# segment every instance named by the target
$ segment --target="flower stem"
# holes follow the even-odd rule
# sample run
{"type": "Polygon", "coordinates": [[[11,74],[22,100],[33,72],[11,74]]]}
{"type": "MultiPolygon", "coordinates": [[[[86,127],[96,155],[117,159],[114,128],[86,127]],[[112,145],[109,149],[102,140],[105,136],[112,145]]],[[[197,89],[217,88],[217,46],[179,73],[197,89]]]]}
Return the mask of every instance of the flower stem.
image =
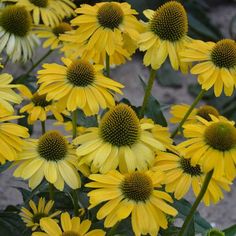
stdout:
{"type": "Polygon", "coordinates": [[[110,77],[110,57],[106,52],[106,73],[107,77],[110,77]]]}
{"type": "Polygon", "coordinates": [[[150,97],[152,88],[154,83],[154,81],[156,77],[156,70],[152,69],[151,69],[149,78],[148,83],[146,88],[144,97],[143,102],[139,115],[140,118],[143,118],[144,116],[144,115],[148,101],[149,97],[150,97]]]}
{"type": "Polygon", "coordinates": [[[26,73],[25,76],[28,76],[39,64],[53,52],[54,51],[50,49],[45,55],[44,55],[34,64],[32,66],[26,73]]]}
{"type": "Polygon", "coordinates": [[[116,234],[116,231],[118,227],[120,222],[118,221],[110,230],[107,234],[107,236],[112,236],[116,234]]]}
{"type": "Polygon", "coordinates": [[[201,189],[200,192],[197,197],[194,203],[191,208],[189,213],[185,220],[183,225],[178,235],[179,236],[183,236],[185,232],[185,231],[193,217],[196,210],[199,204],[204,196],[208,186],[213,174],[213,170],[211,170],[211,171],[207,173],[205,178],[201,189]]]}
{"type": "Polygon", "coordinates": [[[42,135],[45,134],[46,130],[46,128],[45,121],[41,121],[42,135]]]}
{"type": "Polygon", "coordinates": [[[77,110],[76,110],[72,112],[72,128],[73,126],[72,131],[72,137],[73,139],[76,138],[77,134],[77,110]]]}
{"type": "Polygon", "coordinates": [[[54,187],[52,183],[49,183],[49,196],[50,200],[54,200],[54,187]]]}
{"type": "Polygon", "coordinates": [[[199,102],[205,93],[207,91],[202,89],[190,107],[181,121],[177,127],[173,132],[171,135],[171,138],[174,138],[180,130],[187,119],[195,107],[199,102]]]}
{"type": "Polygon", "coordinates": [[[77,216],[79,215],[79,206],[78,201],[79,203],[78,195],[76,190],[73,190],[71,194],[72,194],[74,209],[74,215],[77,216]]]}

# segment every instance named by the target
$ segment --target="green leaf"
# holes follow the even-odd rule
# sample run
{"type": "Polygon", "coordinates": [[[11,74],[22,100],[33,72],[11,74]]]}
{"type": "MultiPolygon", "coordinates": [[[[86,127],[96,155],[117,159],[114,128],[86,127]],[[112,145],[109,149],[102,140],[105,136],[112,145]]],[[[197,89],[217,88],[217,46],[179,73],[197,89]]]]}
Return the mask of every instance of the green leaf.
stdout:
{"type": "Polygon", "coordinates": [[[193,218],[190,222],[188,226],[185,231],[184,236],[195,236],[195,230],[194,217],[193,218]]]}
{"type": "Polygon", "coordinates": [[[10,167],[11,163],[12,162],[6,162],[5,164],[1,165],[0,166],[0,173],[4,172],[6,170],[10,167]]]}
{"type": "Polygon", "coordinates": [[[5,212],[0,212],[0,230],[1,236],[30,236],[31,234],[30,230],[27,229],[24,223],[21,219],[17,212],[9,212],[3,211],[5,212]]]}
{"type": "Polygon", "coordinates": [[[80,126],[87,127],[96,127],[98,126],[97,117],[96,115],[92,116],[86,116],[82,110],[78,110],[78,123],[80,126]]]}
{"type": "Polygon", "coordinates": [[[236,234],[236,224],[233,225],[228,228],[223,230],[223,231],[225,234],[225,236],[235,236],[236,234]]]}
{"type": "MultiPolygon", "coordinates": [[[[147,106],[145,112],[145,114],[147,118],[151,118],[156,124],[159,124],[165,127],[167,127],[167,122],[162,112],[161,106],[157,99],[150,95],[147,106]]],[[[140,75],[139,77],[145,92],[146,85],[144,81],[140,75]]]]}
{"type": "MultiPolygon", "coordinates": [[[[178,215],[177,217],[184,219],[185,219],[189,212],[192,206],[187,200],[183,199],[179,200],[175,200],[174,205],[174,206],[178,211],[178,215]]],[[[200,216],[199,212],[195,212],[194,219],[194,223],[195,231],[199,233],[203,233],[207,231],[207,230],[212,228],[212,227],[209,222],[208,222],[203,218],[200,216]]]]}

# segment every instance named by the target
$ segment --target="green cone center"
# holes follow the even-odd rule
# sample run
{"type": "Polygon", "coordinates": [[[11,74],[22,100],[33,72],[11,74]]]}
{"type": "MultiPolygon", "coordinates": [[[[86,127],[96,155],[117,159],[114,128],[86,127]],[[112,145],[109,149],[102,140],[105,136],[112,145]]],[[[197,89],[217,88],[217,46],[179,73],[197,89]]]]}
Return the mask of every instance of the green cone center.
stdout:
{"type": "Polygon", "coordinates": [[[150,21],[150,28],[160,39],[169,41],[174,42],[174,41],[178,41],[183,38],[182,37],[186,35],[188,30],[188,22],[187,15],[183,6],[179,3],[174,1],[171,1],[166,3],[157,9],[152,18],[150,21]]]}
{"type": "Polygon", "coordinates": [[[208,121],[211,121],[212,120],[210,116],[210,115],[214,115],[215,117],[219,117],[219,113],[218,110],[213,107],[208,105],[203,105],[205,106],[202,106],[198,109],[197,114],[197,115],[203,118],[208,121]]]}
{"type": "Polygon", "coordinates": [[[48,5],[48,0],[29,0],[32,4],[38,7],[42,8],[46,8],[48,5]]]}
{"type": "Polygon", "coordinates": [[[236,144],[236,128],[232,125],[228,123],[224,122],[216,122],[218,123],[214,123],[207,127],[204,134],[205,140],[211,147],[220,151],[225,151],[229,150],[235,146],[236,144]]]}
{"type": "Polygon", "coordinates": [[[119,104],[106,113],[102,119],[100,127],[100,133],[103,140],[115,146],[121,147],[122,146],[132,146],[137,141],[139,137],[140,129],[139,120],[136,114],[131,107],[128,106],[124,104],[119,104]]]}
{"type": "Polygon", "coordinates": [[[153,189],[153,184],[151,178],[147,175],[143,173],[135,172],[134,172],[130,174],[127,174],[121,184],[121,190],[126,199],[132,200],[138,202],[142,201],[143,202],[144,202],[149,199],[152,193],[153,189]]]}
{"type": "Polygon", "coordinates": [[[117,4],[113,3],[104,3],[99,9],[97,15],[98,20],[99,24],[105,28],[113,29],[118,28],[121,23],[122,23],[124,14],[122,10],[117,4]]]}

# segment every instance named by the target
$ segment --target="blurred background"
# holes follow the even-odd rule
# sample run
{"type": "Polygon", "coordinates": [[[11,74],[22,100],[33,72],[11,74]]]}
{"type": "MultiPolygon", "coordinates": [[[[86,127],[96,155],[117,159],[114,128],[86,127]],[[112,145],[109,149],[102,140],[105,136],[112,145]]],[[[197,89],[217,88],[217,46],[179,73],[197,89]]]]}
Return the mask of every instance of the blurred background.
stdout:
{"type": "MultiPolygon", "coordinates": [[[[236,40],[236,0],[188,0],[184,1],[180,1],[185,7],[188,13],[189,27],[189,36],[206,41],[217,41],[223,38],[230,38],[236,40]]],[[[170,105],[182,103],[191,104],[195,96],[199,93],[200,89],[197,83],[196,77],[189,75],[183,75],[170,69],[170,65],[166,62],[158,72],[152,95],[159,101],[161,109],[167,120],[170,118],[169,111],[170,105]]],[[[134,106],[139,106],[142,102],[144,92],[139,77],[141,77],[146,81],[149,73],[148,69],[143,66],[142,61],[142,54],[138,52],[133,56],[133,60],[112,70],[111,77],[125,85],[124,95],[134,106]]],[[[223,229],[236,223],[236,183],[233,184],[231,193],[225,193],[225,199],[215,206],[204,208],[201,204],[200,212],[212,225],[223,229]]],[[[17,190],[18,187],[28,187],[25,183],[12,177],[12,170],[8,170],[3,173],[0,172],[0,209],[4,209],[9,204],[18,204],[22,202],[21,194],[17,190]]],[[[221,114],[236,122],[236,95],[229,97],[222,96],[218,98],[215,98],[211,89],[204,97],[202,102],[214,106],[219,110],[221,114]]],[[[146,21],[142,13],[143,9],[155,9],[160,5],[168,1],[160,0],[127,0],[140,14],[140,19],[146,21]]],[[[18,76],[24,72],[28,65],[17,65],[9,63],[3,72],[9,72],[16,76],[18,76]]],[[[59,62],[61,56],[58,52],[54,52],[51,56],[46,59],[46,62],[59,62]]],[[[83,3],[94,4],[99,1],[92,0],[88,1],[74,0],[78,6],[83,3]]],[[[46,51],[39,48],[34,59],[35,61],[46,51]]],[[[36,125],[33,135],[37,138],[40,134],[36,125]]],[[[188,200],[193,201],[191,192],[188,197],[188,200]]]]}

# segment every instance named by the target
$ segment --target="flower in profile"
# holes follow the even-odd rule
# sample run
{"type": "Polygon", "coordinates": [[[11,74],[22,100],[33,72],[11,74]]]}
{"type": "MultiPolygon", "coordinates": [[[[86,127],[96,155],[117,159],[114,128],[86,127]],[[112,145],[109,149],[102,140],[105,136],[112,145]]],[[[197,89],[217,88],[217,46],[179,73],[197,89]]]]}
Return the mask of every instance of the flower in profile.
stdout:
{"type": "Polygon", "coordinates": [[[0,14],[0,39],[1,43],[0,48],[0,54],[5,49],[6,53],[13,62],[21,61],[25,62],[31,58],[33,54],[34,49],[39,43],[38,39],[32,32],[31,27],[32,25],[30,13],[28,12],[24,6],[12,5],[14,6],[7,6],[3,9],[1,9],[0,14]]]}
{"type": "Polygon", "coordinates": [[[223,89],[226,96],[231,96],[233,92],[236,81],[236,41],[229,39],[222,39],[216,43],[212,42],[204,42],[199,40],[195,40],[190,43],[186,45],[186,50],[181,53],[182,61],[187,62],[198,62],[191,70],[191,74],[198,74],[198,81],[204,90],[208,90],[212,87],[214,87],[215,96],[220,96],[223,89]]]}
{"type": "Polygon", "coordinates": [[[144,64],[147,66],[151,65],[154,70],[159,69],[169,55],[169,57],[172,68],[176,70],[180,69],[183,73],[187,73],[190,63],[186,62],[182,62],[180,59],[180,53],[184,48],[186,43],[192,40],[187,36],[188,28],[188,21],[186,12],[183,6],[179,2],[175,1],[170,1],[159,7],[156,11],[150,10],[145,10],[144,14],[149,20],[145,32],[141,34],[139,42],[141,52],[142,51],[146,51],[144,58],[144,64]]]}
{"type": "Polygon", "coordinates": [[[41,21],[44,25],[49,26],[55,26],[59,24],[62,20],[62,19],[66,17],[71,17],[69,16],[74,15],[74,10],[76,6],[71,0],[4,0],[2,1],[9,2],[14,2],[18,5],[23,6],[25,6],[30,13],[32,13],[33,22],[35,25],[39,25],[41,21]]]}
{"type": "MultiPolygon", "coordinates": [[[[58,121],[56,122],[52,125],[57,126],[61,126],[65,129],[64,130],[71,133],[72,129],[73,131],[73,126],[72,121],[66,121],[62,122],[58,121]]],[[[82,134],[86,131],[86,127],[81,126],[77,126],[77,133],[78,135],[82,134]]]]}
{"type": "MultiPolygon", "coordinates": [[[[72,59],[76,59],[79,57],[84,59],[85,60],[93,61],[94,63],[103,65],[105,63],[106,59],[106,53],[105,51],[101,52],[99,52],[93,49],[89,50],[87,48],[87,43],[82,42],[82,43],[78,41],[80,38],[80,34],[77,33],[78,29],[70,31],[69,31],[59,37],[59,38],[63,43],[63,45],[61,49],[60,47],[60,51],[62,51],[66,57],[68,57],[72,59]]],[[[126,42],[123,46],[117,46],[114,52],[109,58],[110,65],[119,65],[125,63],[126,61],[131,59],[131,54],[133,54],[136,49],[137,48],[131,45],[131,44],[127,39],[126,42]]]]}
{"type": "Polygon", "coordinates": [[[22,100],[22,97],[13,90],[13,88],[18,88],[19,86],[20,85],[12,84],[10,83],[14,80],[13,79],[12,75],[5,73],[4,73],[0,75],[0,93],[1,95],[0,100],[1,110],[0,117],[4,116],[4,114],[12,114],[14,113],[14,109],[11,103],[20,104],[22,100]],[[7,113],[4,112],[4,113],[1,111],[5,110],[7,113]]]}
{"type": "Polygon", "coordinates": [[[114,226],[117,222],[127,218],[131,215],[131,221],[133,230],[136,235],[145,235],[149,234],[152,236],[158,235],[160,227],[165,229],[169,226],[166,218],[166,214],[173,216],[177,214],[176,210],[165,201],[172,203],[173,201],[169,194],[164,192],[159,189],[165,178],[164,173],[159,171],[151,172],[153,171],[140,172],[138,171],[130,173],[122,174],[115,170],[114,170],[104,174],[93,174],[88,177],[95,182],[87,183],[85,187],[96,188],[88,193],[90,200],[90,208],[94,207],[104,202],[107,202],[102,206],[101,206],[97,213],[97,218],[100,220],[105,218],[104,226],[108,228],[114,226]]]}
{"type": "Polygon", "coordinates": [[[81,221],[79,217],[75,217],[71,218],[68,212],[61,214],[60,222],[61,227],[59,226],[55,220],[48,218],[44,218],[40,220],[40,225],[41,229],[46,233],[39,232],[35,232],[31,235],[34,236],[105,236],[105,232],[103,230],[97,229],[92,230],[88,231],[91,226],[91,221],[89,220],[85,220],[81,221]]]}
{"type": "Polygon", "coordinates": [[[223,176],[224,176],[231,181],[235,178],[236,174],[236,161],[235,157],[236,153],[236,129],[233,122],[229,121],[223,117],[217,117],[211,116],[212,120],[208,121],[200,117],[198,117],[199,122],[194,124],[188,124],[184,125],[184,136],[189,139],[181,143],[178,146],[180,152],[183,153],[185,158],[191,158],[191,164],[195,167],[198,163],[202,168],[205,174],[213,169],[215,170],[213,176],[218,179],[223,176]]]}
{"type": "MultiPolygon", "coordinates": [[[[91,167],[91,171],[105,173],[118,167],[121,172],[131,172],[137,169],[140,170],[146,170],[151,166],[155,157],[155,151],[160,150],[166,150],[165,142],[161,138],[159,139],[152,134],[152,129],[156,126],[148,121],[141,120],[141,122],[132,108],[124,104],[119,104],[108,111],[102,118],[99,127],[88,128],[85,133],[77,137],[74,141],[75,144],[80,145],[76,151],[81,163],[88,163],[91,167]]],[[[161,132],[162,128],[158,128],[161,132]]],[[[158,130],[154,131],[158,133],[158,130]]]]}
{"type": "Polygon", "coordinates": [[[86,48],[90,51],[95,50],[99,53],[106,53],[110,56],[112,56],[118,48],[122,48],[128,38],[129,42],[129,46],[134,46],[135,44],[137,49],[137,42],[139,34],[143,27],[141,23],[137,20],[135,16],[138,13],[134,10],[130,8],[132,7],[127,3],[109,2],[101,2],[103,3],[98,3],[93,6],[86,4],[82,4],[81,7],[75,10],[76,13],[80,14],[71,21],[71,25],[80,27],[76,30],[77,37],[77,42],[87,44],[86,48]]]}
{"type": "Polygon", "coordinates": [[[50,200],[50,201],[46,203],[45,198],[43,198],[41,197],[38,202],[38,206],[31,200],[29,201],[29,205],[31,209],[26,209],[28,208],[22,207],[21,210],[20,215],[27,227],[32,228],[32,231],[35,231],[40,225],[40,220],[46,217],[51,219],[59,215],[60,213],[60,211],[51,212],[54,204],[54,201],[50,200]]]}
{"type": "MultiPolygon", "coordinates": [[[[157,155],[155,164],[154,169],[156,168],[162,171],[166,174],[165,185],[165,190],[168,192],[173,192],[176,199],[180,199],[184,197],[190,189],[192,187],[194,193],[196,197],[197,197],[202,187],[206,174],[202,170],[201,166],[197,164],[197,165],[193,166],[190,160],[183,157],[177,153],[169,153],[159,152],[157,155]]],[[[203,201],[207,207],[212,203],[216,204],[219,201],[224,197],[222,189],[226,191],[230,191],[230,181],[223,177],[218,178],[218,179],[213,176],[211,179],[205,194],[203,198],[203,201]]]]}
{"type": "Polygon", "coordinates": [[[29,186],[33,189],[39,185],[45,176],[47,181],[55,186],[58,190],[62,191],[64,188],[64,181],[70,188],[75,189],[79,188],[81,184],[80,177],[77,171],[77,169],[81,170],[77,163],[77,158],[74,149],[60,133],[56,131],[48,131],[38,139],[31,139],[26,142],[18,156],[16,163],[18,166],[14,173],[14,177],[20,177],[24,179],[29,179],[29,186]]]}
{"type": "Polygon", "coordinates": [[[61,113],[69,114],[68,112],[64,111],[61,110],[56,102],[52,101],[47,101],[46,99],[46,95],[39,95],[36,91],[33,95],[29,90],[27,98],[31,101],[27,105],[23,106],[20,110],[21,113],[27,112],[29,114],[28,118],[28,122],[29,124],[33,124],[36,120],[44,121],[47,119],[47,115],[49,112],[53,112],[52,113],[57,120],[62,122],[63,121],[63,117],[61,113]]]}
{"type": "Polygon", "coordinates": [[[20,118],[22,118],[22,116],[17,116],[7,115],[9,116],[0,117],[0,144],[1,142],[0,151],[0,163],[3,164],[8,160],[9,161],[13,161],[17,158],[17,154],[22,151],[23,146],[25,141],[21,138],[28,138],[29,136],[28,129],[24,127],[17,124],[7,122],[11,120],[16,120],[20,118]]]}
{"type": "Polygon", "coordinates": [[[40,38],[44,38],[46,39],[43,44],[44,49],[45,48],[50,47],[51,50],[55,49],[63,45],[62,44],[62,43],[60,39],[59,40],[60,35],[65,33],[65,32],[73,30],[69,23],[64,22],[60,22],[59,24],[53,27],[41,26],[39,28],[38,26],[36,31],[34,31],[36,35],[40,38]]]}
{"type": "Polygon", "coordinates": [[[68,58],[61,58],[65,66],[53,63],[53,64],[43,64],[43,70],[38,71],[40,87],[38,91],[39,94],[46,94],[47,101],[53,100],[58,101],[60,106],[68,109],[68,111],[73,111],[79,108],[83,110],[86,115],[93,115],[99,112],[100,107],[104,109],[116,105],[112,93],[115,92],[122,94],[120,88],[123,88],[123,85],[104,76],[102,73],[103,66],[99,65],[93,65],[87,61],[82,59],[78,59],[73,61],[68,58]]]}
{"type": "MultiPolygon", "coordinates": [[[[203,105],[198,108],[194,108],[192,112],[190,114],[185,123],[186,124],[194,123],[198,122],[197,117],[198,116],[202,117],[203,118],[208,121],[211,121],[211,115],[218,117],[220,116],[219,112],[215,107],[208,105],[203,105]]],[[[190,105],[186,104],[178,104],[180,105],[175,105],[171,106],[170,113],[173,116],[170,118],[170,122],[173,123],[180,123],[184,116],[186,114],[190,107],[190,105]]]]}

